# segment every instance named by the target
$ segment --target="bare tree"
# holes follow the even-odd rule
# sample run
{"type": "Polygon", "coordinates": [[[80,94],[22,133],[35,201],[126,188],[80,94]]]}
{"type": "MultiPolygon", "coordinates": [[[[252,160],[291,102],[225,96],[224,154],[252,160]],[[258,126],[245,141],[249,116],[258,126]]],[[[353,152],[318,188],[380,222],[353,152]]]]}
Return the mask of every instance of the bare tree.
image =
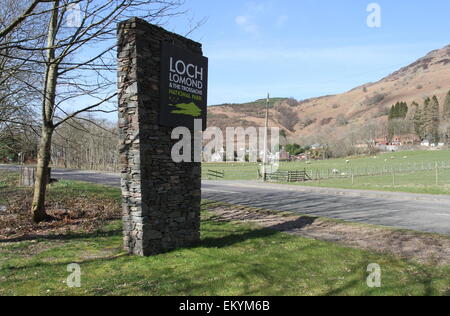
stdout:
{"type": "MultiPolygon", "coordinates": [[[[13,33],[20,28],[21,24],[25,22],[30,17],[38,15],[42,13],[35,14],[34,11],[38,5],[43,2],[53,2],[53,0],[39,0],[27,1],[27,5],[22,1],[18,0],[17,2],[21,6],[22,10],[20,12],[12,10],[14,5],[14,1],[10,1],[6,0],[8,1],[3,1],[2,6],[2,11],[9,10],[14,11],[14,19],[6,21],[8,23],[2,23],[2,28],[0,31],[0,38],[4,38],[13,33]]],[[[3,13],[2,16],[6,16],[3,13]]]]}
{"type": "Polygon", "coordinates": [[[43,37],[45,33],[43,21],[30,15],[25,19],[18,19],[24,12],[28,12],[30,7],[29,0],[0,0],[0,28],[2,36],[0,38],[0,154],[1,158],[24,159],[30,159],[35,155],[37,146],[38,126],[39,125],[35,110],[41,98],[41,93],[35,90],[34,86],[38,85],[41,80],[42,65],[32,62],[41,59],[41,51],[19,49],[21,44],[26,42],[31,46],[40,46],[43,42],[43,37]]]}
{"type": "Polygon", "coordinates": [[[67,168],[72,168],[90,170],[119,171],[119,156],[118,149],[119,139],[117,125],[105,120],[101,120],[88,116],[83,116],[78,118],[74,118],[68,121],[55,132],[52,144],[52,166],[61,166],[67,168]]]}
{"type": "Polygon", "coordinates": [[[20,118],[24,116],[28,122],[30,112],[40,99],[40,93],[36,92],[33,87],[36,83],[41,81],[41,72],[43,67],[30,61],[40,59],[40,52],[33,50],[23,50],[18,47],[18,43],[22,43],[26,37],[30,45],[34,46],[38,46],[42,44],[44,31],[42,21],[30,17],[28,21],[23,21],[18,28],[10,29],[10,26],[15,24],[17,20],[16,16],[21,14],[28,6],[29,1],[23,0],[0,0],[0,29],[6,30],[9,29],[9,32],[1,31],[4,35],[0,37],[0,123],[10,122],[16,124],[23,123],[20,118]]]}
{"type": "MultiPolygon", "coordinates": [[[[41,118],[40,143],[37,161],[37,169],[32,208],[33,221],[38,222],[48,219],[45,208],[46,183],[45,179],[51,159],[52,138],[57,130],[63,125],[83,113],[115,112],[116,93],[115,66],[116,26],[119,21],[135,16],[143,18],[155,24],[161,24],[168,18],[181,13],[181,0],[50,0],[48,1],[33,1],[34,7],[29,7],[4,29],[0,31],[1,35],[10,34],[13,29],[21,27],[28,17],[39,17],[47,22],[46,42],[42,45],[32,45],[22,40],[2,45],[5,49],[13,47],[26,52],[42,52],[41,59],[28,59],[23,62],[40,65],[44,68],[42,83],[31,86],[35,91],[40,92],[42,101],[40,106],[41,118]]],[[[9,58],[14,58],[9,54],[4,54],[9,58]]]]}

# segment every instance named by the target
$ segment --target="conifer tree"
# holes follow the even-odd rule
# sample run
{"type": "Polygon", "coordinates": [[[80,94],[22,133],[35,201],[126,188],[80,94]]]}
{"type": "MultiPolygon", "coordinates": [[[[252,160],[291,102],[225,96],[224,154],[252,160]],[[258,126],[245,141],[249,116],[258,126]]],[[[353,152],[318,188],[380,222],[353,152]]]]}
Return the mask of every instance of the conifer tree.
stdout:
{"type": "Polygon", "coordinates": [[[424,115],[424,109],[417,102],[413,102],[411,106],[414,112],[412,119],[416,135],[422,140],[426,137],[424,129],[424,119],[423,113],[424,115]]]}
{"type": "Polygon", "coordinates": [[[432,114],[431,105],[431,98],[427,97],[424,102],[424,104],[421,112],[421,117],[423,133],[424,138],[426,138],[431,141],[432,121],[432,117],[431,112],[432,114]]]}
{"type": "Polygon", "coordinates": [[[435,95],[431,100],[430,108],[431,112],[430,114],[431,118],[431,130],[430,128],[431,139],[432,143],[438,144],[440,140],[440,135],[439,131],[440,125],[440,106],[438,98],[435,95]]]}
{"type": "Polygon", "coordinates": [[[450,123],[450,89],[446,96],[443,107],[443,116],[444,120],[448,123],[450,123]]]}

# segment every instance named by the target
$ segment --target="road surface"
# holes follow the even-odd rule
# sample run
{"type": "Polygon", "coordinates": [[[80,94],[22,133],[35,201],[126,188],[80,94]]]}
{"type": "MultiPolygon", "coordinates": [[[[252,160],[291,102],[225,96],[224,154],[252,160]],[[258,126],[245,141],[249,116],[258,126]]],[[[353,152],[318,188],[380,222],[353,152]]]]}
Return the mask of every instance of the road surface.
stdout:
{"type": "MultiPolygon", "coordinates": [[[[312,188],[290,185],[265,184],[254,181],[203,181],[202,188],[202,197],[206,199],[274,210],[288,211],[302,214],[339,219],[348,221],[380,225],[392,227],[445,234],[450,235],[450,196],[439,196],[420,194],[398,193],[336,189],[312,188]]],[[[103,173],[61,169],[52,169],[52,178],[83,181],[120,187],[120,174],[103,173]]],[[[17,167],[10,167],[0,166],[1,169],[17,170],[17,167]]]]}

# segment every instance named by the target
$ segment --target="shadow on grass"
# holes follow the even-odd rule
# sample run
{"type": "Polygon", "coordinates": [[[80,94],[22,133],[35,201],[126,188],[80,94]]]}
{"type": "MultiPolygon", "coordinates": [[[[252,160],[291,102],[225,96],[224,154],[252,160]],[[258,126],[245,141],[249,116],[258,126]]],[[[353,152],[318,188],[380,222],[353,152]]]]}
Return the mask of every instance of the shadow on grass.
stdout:
{"type": "MultiPolygon", "coordinates": [[[[262,229],[255,229],[248,232],[236,234],[231,234],[218,238],[211,238],[211,237],[203,239],[198,246],[203,247],[221,248],[231,246],[248,240],[269,237],[282,231],[297,229],[301,229],[314,223],[318,218],[305,216],[295,220],[275,225],[262,229]]],[[[73,232],[64,234],[34,235],[30,235],[22,237],[7,239],[0,239],[0,243],[7,243],[31,241],[37,240],[42,241],[65,241],[85,239],[96,238],[113,237],[122,235],[123,232],[120,228],[115,230],[107,231],[97,231],[90,233],[77,233],[73,232]]],[[[229,222],[216,216],[211,216],[207,221],[219,223],[229,222]]],[[[229,231],[225,230],[220,233],[226,233],[229,231]]]]}
{"type": "MultiPolygon", "coordinates": [[[[199,246],[207,248],[224,248],[228,247],[244,242],[254,239],[266,238],[277,234],[277,232],[272,230],[255,230],[239,234],[231,234],[224,237],[214,238],[210,238],[212,237],[202,239],[202,240],[199,246]]],[[[214,232],[213,230],[209,232],[214,232]]]]}
{"type": "MultiPolygon", "coordinates": [[[[314,223],[318,219],[313,217],[300,217],[298,219],[280,224],[274,225],[263,229],[253,230],[245,233],[239,234],[233,234],[218,238],[207,238],[202,240],[201,246],[207,247],[222,248],[232,246],[239,243],[254,239],[264,238],[272,236],[286,230],[301,229],[314,223]]],[[[214,216],[209,219],[217,222],[228,222],[223,220],[218,217],[214,216]]]]}
{"type": "Polygon", "coordinates": [[[114,230],[110,231],[98,231],[90,233],[73,233],[61,234],[39,235],[30,235],[22,237],[7,239],[0,239],[0,245],[3,243],[26,242],[27,241],[65,241],[86,239],[97,238],[114,237],[122,235],[122,230],[114,230]]]}
{"type": "MultiPolygon", "coordinates": [[[[263,240],[278,234],[277,229],[288,227],[299,228],[314,222],[315,218],[301,218],[295,221],[265,229],[245,230],[238,232],[229,229],[217,222],[207,221],[208,227],[203,231],[209,234],[221,234],[218,238],[210,237],[205,238],[195,247],[183,248],[189,251],[183,255],[193,258],[198,263],[187,270],[181,269],[168,274],[168,265],[173,265],[174,257],[162,257],[158,259],[133,257],[123,253],[79,260],[78,264],[101,264],[105,263],[120,264],[146,267],[151,266],[152,275],[144,282],[138,271],[126,270],[123,278],[136,279],[133,289],[140,291],[159,293],[161,284],[172,284],[169,294],[193,295],[200,293],[208,293],[212,295],[224,292],[223,286],[232,283],[237,295],[260,295],[264,293],[272,295],[284,295],[292,292],[295,287],[290,281],[303,282],[299,276],[309,271],[317,275],[317,279],[310,279],[308,273],[304,276],[306,284],[316,284],[315,288],[298,287],[298,295],[306,295],[311,292],[317,295],[336,296],[358,293],[362,295],[382,295],[387,292],[393,295],[404,293],[401,287],[409,287],[420,286],[420,295],[434,295],[438,293],[434,282],[443,275],[435,275],[419,265],[411,263],[410,267],[414,270],[405,281],[391,285],[383,284],[382,289],[372,289],[365,287],[366,269],[372,259],[362,258],[355,260],[341,271],[342,266],[328,272],[329,266],[310,266],[316,260],[324,260],[320,256],[327,252],[329,246],[324,243],[310,243],[302,244],[293,251],[277,251],[268,244],[266,253],[266,244],[255,244],[258,248],[239,244],[258,239],[263,240]],[[223,249],[232,246],[242,247],[243,252],[223,249]],[[355,271],[343,279],[347,270],[355,271]],[[220,249],[220,252],[206,250],[213,248],[220,249]],[[314,251],[310,251],[313,244],[314,251]]],[[[62,262],[31,262],[22,266],[4,267],[11,272],[44,267],[63,267],[75,261],[62,257],[62,262]]],[[[121,230],[88,234],[73,234],[62,236],[50,236],[54,239],[64,240],[116,236],[121,236],[121,230]]],[[[110,281],[110,286],[100,289],[93,288],[91,294],[104,295],[115,293],[114,281],[110,281]]]]}

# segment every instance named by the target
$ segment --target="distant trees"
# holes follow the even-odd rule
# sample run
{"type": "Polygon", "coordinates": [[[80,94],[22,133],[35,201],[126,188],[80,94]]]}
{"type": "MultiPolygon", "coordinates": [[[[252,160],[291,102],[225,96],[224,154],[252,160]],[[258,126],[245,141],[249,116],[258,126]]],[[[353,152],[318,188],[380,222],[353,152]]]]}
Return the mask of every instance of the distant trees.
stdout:
{"type": "Polygon", "coordinates": [[[449,144],[450,136],[450,91],[449,91],[446,96],[443,106],[443,113],[442,118],[443,120],[441,128],[442,128],[441,131],[446,143],[449,144]]]}
{"type": "Polygon", "coordinates": [[[334,127],[326,127],[314,134],[310,136],[299,138],[299,143],[312,145],[315,144],[314,149],[309,150],[306,146],[305,149],[311,159],[321,159],[346,157],[352,155],[367,154],[371,155],[376,154],[380,150],[375,146],[374,139],[386,136],[387,122],[376,120],[368,120],[365,124],[358,126],[356,125],[342,133],[336,133],[334,127]]]}
{"type": "Polygon", "coordinates": [[[399,135],[411,132],[410,131],[410,124],[407,124],[406,119],[409,110],[408,106],[406,102],[398,102],[391,107],[388,117],[388,137],[390,141],[395,135],[399,135]]]}
{"type": "Polygon", "coordinates": [[[91,170],[119,171],[118,162],[118,143],[119,145],[117,126],[107,121],[95,119],[91,117],[85,116],[71,119],[56,132],[52,140],[52,159],[51,161],[52,165],[68,168],[91,170]]]}
{"type": "Polygon", "coordinates": [[[450,89],[446,96],[443,106],[443,117],[444,121],[450,121],[450,89]]]}
{"type": "Polygon", "coordinates": [[[281,105],[277,106],[277,111],[276,118],[279,124],[283,126],[287,129],[292,132],[295,131],[295,127],[298,122],[299,122],[297,113],[293,110],[291,106],[283,104],[279,104],[281,105]]]}
{"type": "Polygon", "coordinates": [[[440,125],[440,107],[438,98],[435,96],[433,96],[430,103],[430,112],[429,116],[430,116],[431,125],[429,130],[429,134],[431,143],[438,144],[440,141],[440,135],[439,131],[440,125]]]}
{"type": "Polygon", "coordinates": [[[426,98],[422,107],[417,104],[418,103],[414,103],[414,115],[412,116],[412,120],[415,132],[418,137],[422,139],[428,139],[432,143],[437,144],[440,142],[441,134],[441,116],[439,100],[435,95],[431,98],[426,98]]]}
{"type": "Polygon", "coordinates": [[[443,139],[448,142],[450,134],[450,90],[446,95],[442,108],[441,108],[438,96],[426,97],[421,105],[413,101],[409,107],[406,102],[398,102],[390,108],[388,115],[388,139],[390,140],[396,135],[402,135],[414,133],[422,140],[428,139],[432,144],[439,144],[443,139]]]}
{"type": "Polygon", "coordinates": [[[414,114],[412,118],[413,122],[414,130],[417,136],[421,139],[425,139],[427,135],[426,133],[426,129],[425,120],[423,119],[424,115],[424,108],[419,105],[418,103],[414,102],[413,104],[414,110],[414,114]]]}
{"type": "Polygon", "coordinates": [[[3,160],[16,161],[14,162],[33,160],[36,154],[38,141],[38,137],[33,129],[28,126],[21,124],[11,124],[6,126],[0,127],[0,161],[3,160]]]}
{"type": "Polygon", "coordinates": [[[305,152],[305,149],[301,146],[297,144],[289,144],[285,146],[285,151],[289,153],[290,155],[295,156],[296,156],[305,152]]]}
{"type": "Polygon", "coordinates": [[[446,94],[441,108],[439,100],[437,96],[427,97],[424,101],[423,105],[418,105],[415,101],[413,104],[413,114],[411,117],[416,135],[423,140],[426,139],[430,141],[430,143],[437,144],[444,141],[447,143],[449,142],[450,128],[450,91],[446,94]]]}
{"type": "Polygon", "coordinates": [[[405,119],[408,113],[409,108],[406,102],[398,102],[394,105],[393,105],[389,113],[389,120],[398,119],[405,119]]]}

